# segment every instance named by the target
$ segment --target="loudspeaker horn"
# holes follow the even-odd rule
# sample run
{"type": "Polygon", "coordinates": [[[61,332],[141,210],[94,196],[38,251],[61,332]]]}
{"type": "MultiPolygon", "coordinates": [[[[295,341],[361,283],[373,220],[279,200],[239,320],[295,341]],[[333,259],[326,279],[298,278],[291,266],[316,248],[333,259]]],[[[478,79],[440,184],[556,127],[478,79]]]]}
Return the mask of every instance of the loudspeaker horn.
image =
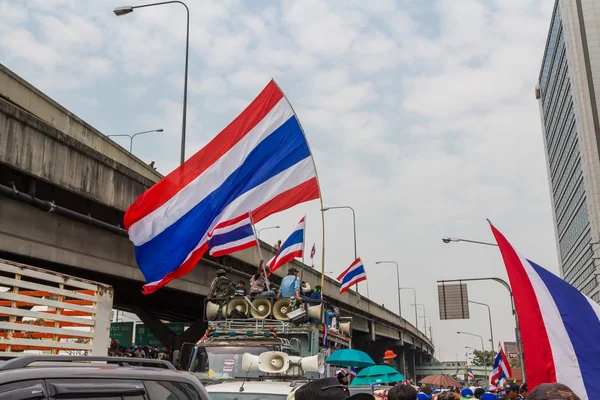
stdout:
{"type": "Polygon", "coordinates": [[[206,304],[206,309],[205,316],[206,314],[206,319],[210,321],[215,319],[217,315],[219,310],[219,306],[218,304],[213,302],[207,301],[206,304]]]}
{"type": "Polygon", "coordinates": [[[288,370],[289,366],[289,356],[286,352],[270,351],[261,354],[258,358],[259,368],[261,372],[270,373],[282,373],[288,370]]]}
{"type": "Polygon", "coordinates": [[[309,304],[307,313],[308,317],[312,319],[321,320],[322,304],[311,306],[309,304]]]}
{"type": "Polygon", "coordinates": [[[272,305],[271,301],[267,298],[257,298],[252,301],[252,306],[253,306],[250,310],[252,317],[259,319],[264,319],[268,317],[271,313],[272,309],[272,305]]]}
{"type": "Polygon", "coordinates": [[[242,369],[244,373],[249,372],[256,372],[260,371],[259,364],[259,356],[254,355],[250,353],[244,353],[242,359],[242,369]]]}
{"type": "Polygon", "coordinates": [[[234,298],[232,299],[227,303],[226,312],[227,317],[229,317],[234,310],[236,310],[243,314],[246,318],[247,317],[249,306],[245,299],[242,297],[238,298],[234,298]]]}
{"type": "Polygon", "coordinates": [[[278,320],[285,321],[289,320],[288,316],[286,315],[289,310],[290,306],[290,302],[291,303],[289,299],[283,299],[276,301],[273,307],[273,316],[278,320]]]}
{"type": "Polygon", "coordinates": [[[340,333],[350,336],[351,334],[351,321],[346,321],[348,322],[341,322],[339,323],[339,327],[340,333]]]}
{"type": "Polygon", "coordinates": [[[324,356],[320,353],[310,357],[303,357],[300,362],[302,370],[305,372],[318,372],[319,374],[323,374],[325,369],[324,356]]]}

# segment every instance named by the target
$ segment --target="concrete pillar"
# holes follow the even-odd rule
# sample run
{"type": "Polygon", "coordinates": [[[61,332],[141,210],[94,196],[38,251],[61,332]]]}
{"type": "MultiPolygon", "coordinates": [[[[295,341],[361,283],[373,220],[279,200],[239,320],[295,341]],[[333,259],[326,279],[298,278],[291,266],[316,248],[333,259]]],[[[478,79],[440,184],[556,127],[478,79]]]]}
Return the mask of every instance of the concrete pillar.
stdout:
{"type": "Polygon", "coordinates": [[[413,381],[415,381],[416,376],[415,375],[415,358],[416,358],[414,349],[409,349],[408,351],[407,349],[408,357],[408,374],[413,381]]]}
{"type": "Polygon", "coordinates": [[[406,370],[405,353],[404,346],[398,346],[396,351],[395,351],[397,355],[396,361],[397,365],[397,369],[399,370],[402,375],[406,377],[406,370]]]}

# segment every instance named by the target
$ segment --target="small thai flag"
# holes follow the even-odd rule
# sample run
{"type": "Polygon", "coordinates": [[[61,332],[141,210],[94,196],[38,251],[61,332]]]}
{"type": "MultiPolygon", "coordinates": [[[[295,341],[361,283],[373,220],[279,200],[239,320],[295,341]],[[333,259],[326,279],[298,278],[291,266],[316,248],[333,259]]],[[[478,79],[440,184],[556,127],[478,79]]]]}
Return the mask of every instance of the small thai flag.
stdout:
{"type": "Polygon", "coordinates": [[[327,335],[328,331],[327,326],[326,324],[323,324],[323,347],[328,347],[327,335]]]}
{"type": "Polygon", "coordinates": [[[259,245],[254,233],[254,230],[252,226],[250,213],[246,213],[240,217],[217,224],[215,228],[208,237],[209,254],[214,257],[219,257],[259,245]]]}
{"type": "Polygon", "coordinates": [[[304,253],[304,242],[305,218],[303,217],[293,232],[281,246],[276,255],[272,259],[267,262],[266,266],[273,272],[285,264],[297,258],[302,258],[304,253]]]}
{"type": "Polygon", "coordinates": [[[314,242],[310,253],[310,258],[313,259],[315,255],[316,251],[315,243],[314,242]]]}
{"type": "Polygon", "coordinates": [[[367,279],[363,264],[360,258],[357,258],[347,269],[338,276],[337,280],[341,283],[340,290],[340,294],[348,290],[351,286],[356,284],[367,279]]]}

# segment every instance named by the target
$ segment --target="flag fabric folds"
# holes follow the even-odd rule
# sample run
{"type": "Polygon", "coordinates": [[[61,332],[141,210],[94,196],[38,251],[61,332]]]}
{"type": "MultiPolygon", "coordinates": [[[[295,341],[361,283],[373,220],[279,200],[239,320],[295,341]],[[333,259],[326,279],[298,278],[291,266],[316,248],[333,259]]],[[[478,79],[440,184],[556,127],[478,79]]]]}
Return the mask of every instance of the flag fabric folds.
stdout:
{"type": "Polygon", "coordinates": [[[340,290],[340,294],[348,290],[351,286],[367,279],[363,264],[360,258],[357,258],[347,269],[338,276],[337,280],[341,283],[340,290]]]}
{"type": "Polygon", "coordinates": [[[217,224],[212,232],[208,236],[208,240],[209,254],[214,257],[219,257],[259,245],[255,234],[251,219],[250,212],[238,218],[217,224]]]}
{"type": "Polygon", "coordinates": [[[243,112],[203,148],[184,163],[141,195],[125,213],[124,224],[135,247],[136,260],[147,282],[143,289],[145,294],[151,293],[169,282],[190,272],[208,249],[208,235],[220,223],[240,218],[251,210],[254,224],[275,213],[320,197],[315,168],[305,136],[291,106],[275,82],[271,81],[243,112]]]}
{"type": "Polygon", "coordinates": [[[493,385],[498,385],[501,380],[508,378],[512,376],[512,372],[508,358],[506,356],[500,343],[499,342],[498,352],[495,358],[494,362],[493,369],[490,375],[490,383],[493,385]]]}
{"type": "Polygon", "coordinates": [[[473,373],[471,368],[469,366],[467,370],[468,372],[468,378],[472,381],[475,386],[478,386],[478,383],[473,373]]]}
{"type": "Polygon", "coordinates": [[[310,258],[313,259],[314,259],[314,257],[316,253],[316,249],[315,245],[316,245],[314,242],[310,253],[310,258]]]}
{"type": "Polygon", "coordinates": [[[591,299],[585,296],[574,287],[545,269],[519,254],[495,227],[490,226],[498,244],[506,267],[512,290],[520,327],[527,380],[530,388],[542,383],[559,382],[568,386],[582,399],[600,399],[600,369],[597,364],[600,357],[600,306],[591,299]]]}
{"type": "Polygon", "coordinates": [[[285,264],[291,261],[295,258],[302,258],[304,250],[305,221],[305,217],[303,217],[293,232],[285,241],[281,246],[276,255],[272,259],[267,262],[267,267],[273,272],[285,264]]]}

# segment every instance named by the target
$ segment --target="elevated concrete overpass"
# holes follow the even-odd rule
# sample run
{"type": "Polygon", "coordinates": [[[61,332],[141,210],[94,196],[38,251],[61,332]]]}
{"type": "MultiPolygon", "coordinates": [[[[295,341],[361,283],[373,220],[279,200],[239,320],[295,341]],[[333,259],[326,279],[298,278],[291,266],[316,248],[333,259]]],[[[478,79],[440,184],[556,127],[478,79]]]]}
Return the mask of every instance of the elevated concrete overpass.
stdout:
{"type": "MultiPolygon", "coordinates": [[[[133,248],[121,226],[125,209],[144,191],[162,177],[155,170],[90,126],[0,64],[0,257],[70,273],[112,285],[115,289],[115,306],[120,309],[135,312],[154,332],[161,341],[176,346],[183,341],[196,341],[204,331],[202,303],[216,269],[222,267],[229,269],[234,279],[247,277],[255,271],[257,261],[255,252],[251,250],[220,258],[205,257],[197,268],[183,278],[172,282],[165,288],[150,296],[143,296],[140,291],[143,277],[135,262],[133,248]],[[194,322],[184,335],[176,336],[161,323],[160,319],[194,322]]],[[[324,292],[329,301],[341,307],[345,314],[353,317],[354,343],[378,360],[389,347],[405,357],[400,357],[399,369],[409,376],[414,376],[416,364],[429,360],[433,352],[433,343],[412,325],[390,311],[352,291],[339,295],[339,283],[326,276],[324,292]]],[[[304,277],[313,287],[320,282],[320,273],[295,261],[296,267],[304,267],[304,277]]],[[[274,248],[262,242],[264,257],[273,256],[274,248]]],[[[286,274],[289,264],[276,273],[279,278],[286,274]]]]}

